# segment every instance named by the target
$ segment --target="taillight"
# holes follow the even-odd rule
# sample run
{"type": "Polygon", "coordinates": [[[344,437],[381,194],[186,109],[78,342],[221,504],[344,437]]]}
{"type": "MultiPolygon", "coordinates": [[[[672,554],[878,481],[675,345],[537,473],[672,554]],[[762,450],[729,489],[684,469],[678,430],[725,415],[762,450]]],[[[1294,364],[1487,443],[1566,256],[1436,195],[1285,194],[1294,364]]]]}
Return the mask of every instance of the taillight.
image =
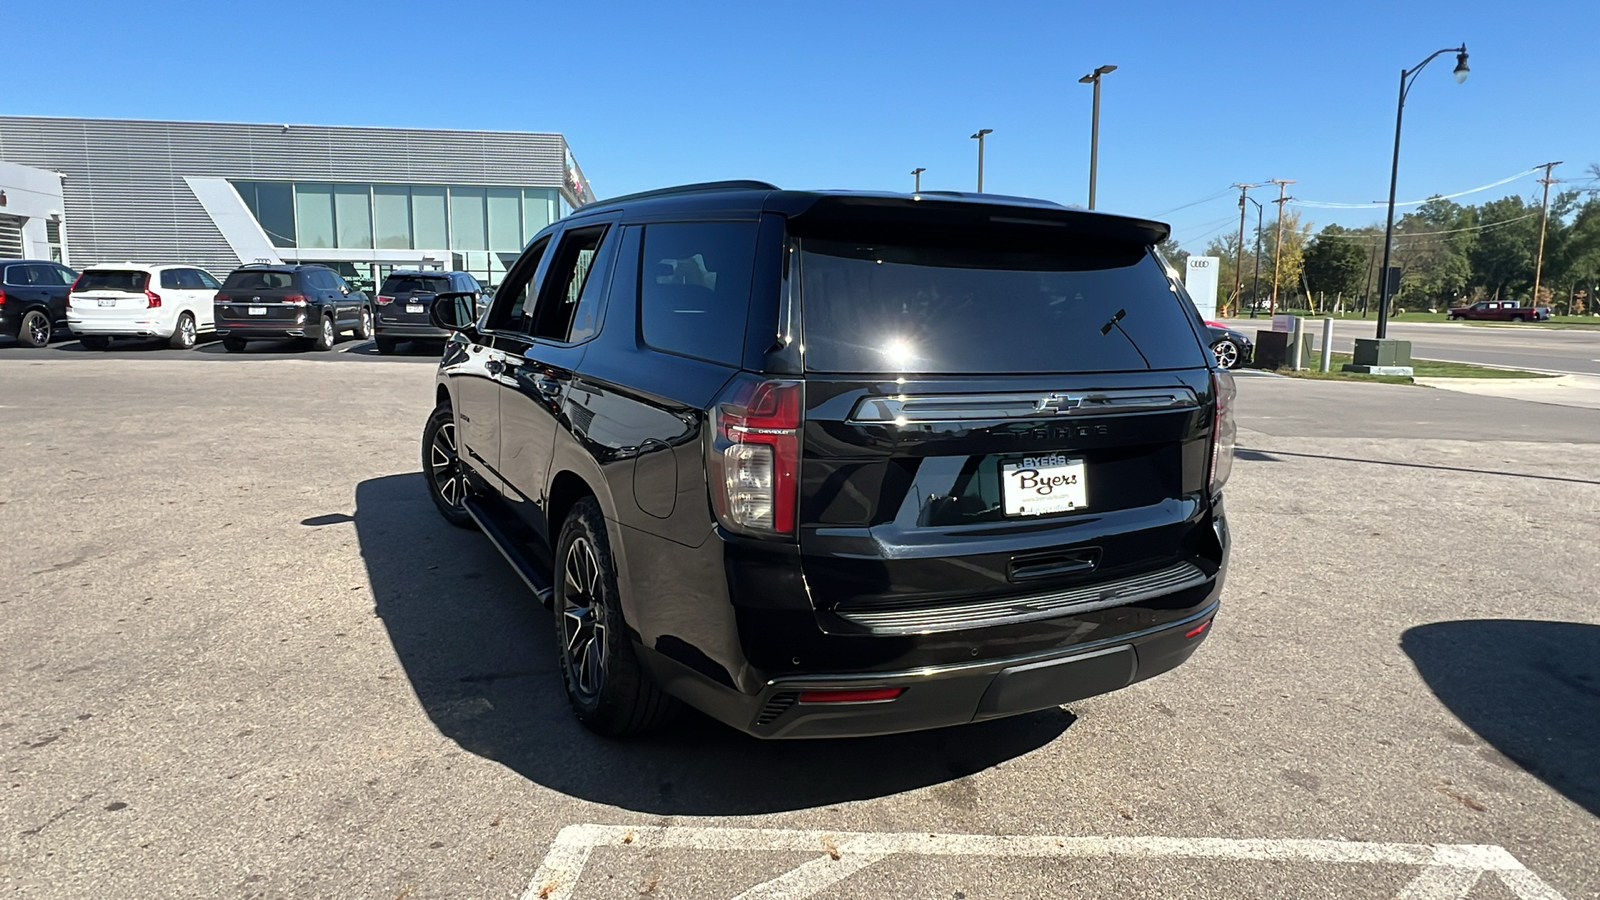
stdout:
{"type": "Polygon", "coordinates": [[[6,296],[4,290],[0,288],[0,305],[4,304],[6,300],[6,296]]]}
{"type": "Polygon", "coordinates": [[[1213,392],[1215,399],[1215,417],[1212,436],[1212,450],[1209,481],[1211,494],[1215,496],[1223,487],[1230,475],[1236,441],[1237,428],[1234,413],[1236,390],[1234,378],[1228,371],[1218,369],[1213,372],[1213,392]]]}
{"type": "Polygon", "coordinates": [[[395,298],[392,296],[379,295],[376,299],[377,305],[388,305],[394,302],[395,298]]]}
{"type": "Polygon", "coordinates": [[[733,531],[755,535],[793,535],[796,525],[802,383],[790,381],[753,381],[739,381],[716,406],[709,462],[713,503],[719,522],[733,531]]]}
{"type": "Polygon", "coordinates": [[[301,295],[290,295],[282,299],[281,302],[288,305],[303,307],[307,305],[307,300],[305,296],[301,295]]]}
{"type": "Polygon", "coordinates": [[[214,302],[223,303],[231,302],[230,296],[220,293],[214,294],[214,302]]]}
{"type": "Polygon", "coordinates": [[[75,293],[79,291],[81,282],[84,276],[80,274],[74,281],[69,289],[69,293],[75,293]]]}
{"type": "Polygon", "coordinates": [[[159,308],[162,304],[162,300],[161,296],[147,289],[144,291],[147,301],[147,308],[159,308]]]}

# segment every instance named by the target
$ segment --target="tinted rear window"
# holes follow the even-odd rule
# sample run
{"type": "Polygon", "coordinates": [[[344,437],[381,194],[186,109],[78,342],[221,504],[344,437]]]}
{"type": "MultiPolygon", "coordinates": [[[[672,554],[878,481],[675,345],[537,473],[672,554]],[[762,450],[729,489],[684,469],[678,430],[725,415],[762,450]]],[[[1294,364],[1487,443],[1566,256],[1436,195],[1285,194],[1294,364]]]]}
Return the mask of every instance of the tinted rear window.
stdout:
{"type": "Polygon", "coordinates": [[[224,284],[224,289],[249,290],[269,290],[288,289],[293,287],[293,273],[277,271],[241,270],[230,274],[224,284]]]}
{"type": "Polygon", "coordinates": [[[380,293],[391,294],[404,292],[417,293],[443,293],[451,290],[448,278],[441,276],[424,276],[407,275],[403,276],[390,276],[384,282],[380,293]]]}
{"type": "Polygon", "coordinates": [[[960,246],[915,246],[807,239],[800,242],[805,368],[815,372],[893,374],[1042,373],[1095,372],[1198,367],[1208,364],[1184,305],[1159,263],[1142,246],[1099,243],[1089,252],[965,248],[960,246]]]}
{"type": "Polygon", "coordinates": [[[642,332],[646,343],[653,348],[733,365],[742,359],[758,225],[752,223],[694,223],[650,225],[645,228],[640,298],[642,332]]]}
{"type": "Polygon", "coordinates": [[[83,272],[77,284],[77,291],[117,291],[137,293],[144,292],[147,288],[149,277],[148,273],[140,271],[95,270],[83,272]]]}

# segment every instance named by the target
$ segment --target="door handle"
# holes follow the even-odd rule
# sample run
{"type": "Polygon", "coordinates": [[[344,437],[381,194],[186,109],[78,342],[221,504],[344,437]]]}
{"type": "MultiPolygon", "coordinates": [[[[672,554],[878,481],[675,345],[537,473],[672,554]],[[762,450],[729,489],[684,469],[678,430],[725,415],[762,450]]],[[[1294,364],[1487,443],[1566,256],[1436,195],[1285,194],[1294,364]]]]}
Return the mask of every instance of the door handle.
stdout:
{"type": "Polygon", "coordinates": [[[560,382],[548,375],[542,373],[535,376],[532,381],[536,390],[547,399],[552,400],[558,399],[562,391],[562,386],[560,382]]]}
{"type": "Polygon", "coordinates": [[[501,359],[491,358],[485,362],[485,369],[492,375],[499,375],[505,370],[505,364],[501,359]]]}

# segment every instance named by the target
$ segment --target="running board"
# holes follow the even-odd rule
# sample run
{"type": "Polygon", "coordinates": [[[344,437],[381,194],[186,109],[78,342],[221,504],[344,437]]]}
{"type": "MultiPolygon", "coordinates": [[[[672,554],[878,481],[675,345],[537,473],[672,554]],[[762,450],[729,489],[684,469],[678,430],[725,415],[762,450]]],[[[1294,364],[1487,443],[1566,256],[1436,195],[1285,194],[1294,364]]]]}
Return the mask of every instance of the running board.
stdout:
{"type": "Polygon", "coordinates": [[[519,522],[508,526],[503,515],[499,514],[478,498],[468,496],[463,505],[469,515],[526,584],[546,609],[553,608],[553,591],[551,579],[551,566],[538,551],[538,538],[519,522]]]}

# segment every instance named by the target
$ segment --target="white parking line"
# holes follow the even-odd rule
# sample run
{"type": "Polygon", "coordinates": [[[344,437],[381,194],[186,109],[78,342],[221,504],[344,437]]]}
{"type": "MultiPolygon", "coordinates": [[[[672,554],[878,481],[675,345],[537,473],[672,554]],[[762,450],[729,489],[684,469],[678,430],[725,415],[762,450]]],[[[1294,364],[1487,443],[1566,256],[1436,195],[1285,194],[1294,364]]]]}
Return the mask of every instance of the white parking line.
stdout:
{"type": "Polygon", "coordinates": [[[1145,837],[1003,836],[916,833],[833,832],[808,830],[635,826],[580,824],[562,828],[521,900],[570,900],[594,848],[661,850],[815,852],[821,855],[780,876],[744,891],[738,897],[765,900],[801,900],[891,855],[1058,858],[1073,857],[1174,858],[1419,866],[1422,871],[1402,889],[1396,900],[1459,900],[1467,895],[1485,873],[1492,873],[1521,900],[1564,900],[1561,896],[1501,846],[1489,845],[1378,843],[1347,841],[1145,837]]]}

